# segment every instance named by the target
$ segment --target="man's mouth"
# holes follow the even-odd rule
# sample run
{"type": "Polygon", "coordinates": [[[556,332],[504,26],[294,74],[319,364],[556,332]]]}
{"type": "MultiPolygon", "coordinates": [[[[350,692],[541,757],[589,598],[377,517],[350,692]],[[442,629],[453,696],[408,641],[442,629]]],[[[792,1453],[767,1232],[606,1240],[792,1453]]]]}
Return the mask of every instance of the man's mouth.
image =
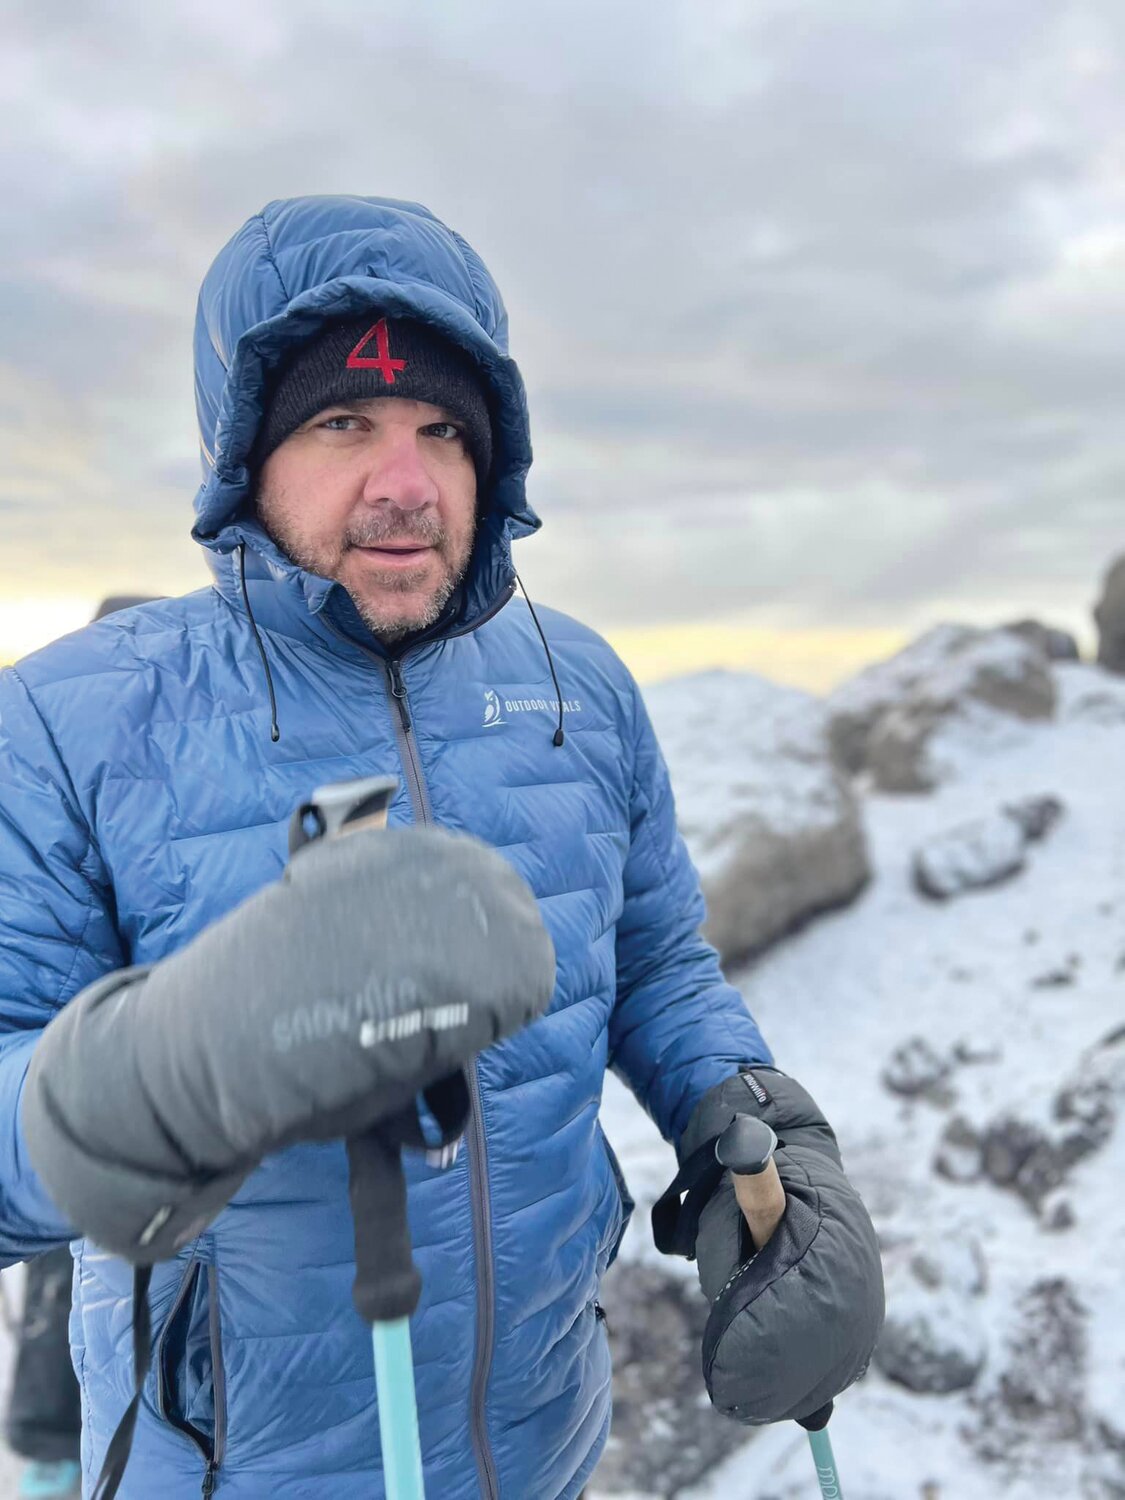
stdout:
{"type": "Polygon", "coordinates": [[[356,548],[371,558],[393,565],[405,565],[422,560],[433,548],[428,544],[420,543],[390,542],[376,545],[361,545],[356,548]]]}

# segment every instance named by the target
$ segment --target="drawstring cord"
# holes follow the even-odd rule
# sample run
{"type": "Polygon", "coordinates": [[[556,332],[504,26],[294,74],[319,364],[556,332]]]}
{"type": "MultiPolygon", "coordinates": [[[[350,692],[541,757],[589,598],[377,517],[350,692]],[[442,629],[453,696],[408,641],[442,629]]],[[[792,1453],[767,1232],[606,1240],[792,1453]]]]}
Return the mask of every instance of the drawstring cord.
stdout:
{"type": "Polygon", "coordinates": [[[518,573],[513,570],[517,581],[527,604],[544,649],[555,690],[558,706],[558,725],[553,736],[552,744],[556,747],[561,747],[565,740],[563,724],[564,710],[561,691],[551,651],[534,607],[518,573]]]}
{"type": "MultiPolygon", "coordinates": [[[[269,699],[271,718],[270,740],[276,744],[280,738],[275,689],[269,662],[262,638],[253,613],[247,584],[245,559],[246,545],[242,541],[239,545],[239,573],[242,595],[247,615],[263,667],[269,699]]],[[[559,682],[551,650],[534,606],[517,571],[515,576],[527,604],[535,627],[543,646],[555,691],[558,707],[558,723],[553,735],[552,742],[555,747],[561,747],[565,742],[563,701],[559,682]]]]}
{"type": "Polygon", "coordinates": [[[278,721],[275,691],[270,667],[261,636],[251,607],[246,578],[245,557],[245,542],[239,544],[239,562],[241,589],[246,610],[261,660],[266,680],[271,714],[271,739],[275,744],[280,738],[280,729],[278,721]]]}

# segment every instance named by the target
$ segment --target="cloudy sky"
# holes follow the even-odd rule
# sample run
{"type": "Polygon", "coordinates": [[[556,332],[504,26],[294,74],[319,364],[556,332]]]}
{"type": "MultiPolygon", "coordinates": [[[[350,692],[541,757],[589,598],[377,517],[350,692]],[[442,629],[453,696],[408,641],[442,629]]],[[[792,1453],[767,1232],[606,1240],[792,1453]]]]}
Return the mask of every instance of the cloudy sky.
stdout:
{"type": "Polygon", "coordinates": [[[531,494],[547,524],[516,556],[531,593],[607,631],[645,677],[703,662],[745,662],[780,676],[819,684],[938,618],[996,620],[1033,611],[1084,631],[1103,567],[1125,541],[1125,7],[1116,0],[679,0],[436,0],[426,6],[340,0],[164,0],[160,6],[35,0],[4,7],[0,24],[0,172],[7,230],[0,242],[0,660],[81,621],[108,591],[181,592],[206,581],[188,534],[197,470],[189,341],[198,282],[215,252],[245,218],[273,197],[325,191],[421,199],[465,234],[489,261],[509,303],[513,348],[529,385],[536,451],[531,494]]]}

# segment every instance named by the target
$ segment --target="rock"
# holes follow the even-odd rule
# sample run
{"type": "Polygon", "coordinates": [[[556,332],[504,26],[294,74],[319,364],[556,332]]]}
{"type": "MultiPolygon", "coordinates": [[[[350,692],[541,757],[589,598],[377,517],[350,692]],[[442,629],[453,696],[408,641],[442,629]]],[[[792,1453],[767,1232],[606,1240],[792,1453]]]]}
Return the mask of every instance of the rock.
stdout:
{"type": "Polygon", "coordinates": [[[1025,797],[1000,808],[997,812],[978,817],[929,838],[914,853],[912,867],[914,885],[922,895],[943,901],[968,890],[996,885],[1018,873],[1025,865],[1027,844],[1043,839],[1062,815],[1063,805],[1058,798],[1047,795],[1025,797]]]}
{"type": "Polygon", "coordinates": [[[142,604],[154,601],[155,596],[121,595],[107,596],[98,606],[93,619],[96,621],[114,613],[142,604]]]}
{"type": "Polygon", "coordinates": [[[975,1434],[975,1446],[983,1456],[1000,1459],[1010,1456],[1013,1441],[1024,1443],[1032,1432],[1037,1442],[1066,1442],[1081,1439],[1085,1425],[1083,1397],[1087,1355],[1086,1313],[1069,1281],[1058,1276],[1036,1281],[1020,1299],[1016,1313],[1016,1326],[1009,1337],[995,1384],[979,1405],[981,1423],[975,1434]]]}
{"type": "Polygon", "coordinates": [[[983,1173],[983,1143],[981,1137],[971,1124],[962,1116],[955,1116],[946,1126],[938,1145],[934,1161],[934,1170],[948,1180],[961,1183],[976,1181],[983,1173]]]}
{"type": "Polygon", "coordinates": [[[1063,1139],[1068,1151],[1078,1159],[1099,1149],[1110,1140],[1116,1121],[1116,1112],[1111,1085],[1105,1080],[1094,1077],[1082,1080],[1059,1091],[1055,1098],[1053,1110],[1056,1121],[1068,1128],[1063,1139]]]}
{"type": "Polygon", "coordinates": [[[1125,556],[1121,556],[1112,564],[1104,580],[1101,596],[1093,611],[1099,634],[1097,654],[1097,664],[1112,672],[1125,675],[1125,556]]]}
{"type": "Polygon", "coordinates": [[[1076,973],[1073,967],[1067,966],[1049,969],[1034,977],[1030,981],[1030,986],[1035,989],[1041,989],[1060,988],[1072,986],[1076,981],[1076,973]]]}
{"type": "Polygon", "coordinates": [[[1018,824],[1028,842],[1037,842],[1044,838],[1054,827],[1063,814],[1064,806],[1060,799],[1050,794],[1022,798],[1015,802],[1004,805],[1002,812],[1018,824]]]}
{"type": "Polygon", "coordinates": [[[825,707],[813,696],[746,674],[710,673],[650,688],[646,696],[675,785],[681,830],[700,873],[708,908],[706,933],[727,964],[757,952],[820,913],[852,901],[869,879],[869,863],[859,801],[847,778],[840,774],[829,753],[825,707]]]}
{"type": "Polygon", "coordinates": [[[968,1388],[982,1369],[986,1353],[986,1342],[980,1319],[971,1303],[957,1292],[946,1290],[935,1293],[910,1291],[890,1300],[884,1329],[874,1355],[875,1364],[887,1378],[916,1392],[943,1394],[968,1388]]]}
{"type": "Polygon", "coordinates": [[[1025,1121],[1010,1116],[1001,1118],[988,1127],[982,1138],[982,1171],[995,1186],[1013,1189],[1034,1209],[1038,1209],[1043,1198],[1061,1185],[1070,1162],[1066,1153],[1041,1130],[1025,1121]]]}
{"type": "Polygon", "coordinates": [[[1066,1231],[1073,1227],[1077,1221],[1071,1200],[1061,1196],[1057,1196],[1042,1206],[1040,1217],[1043,1228],[1052,1233],[1066,1231]]]}
{"type": "Polygon", "coordinates": [[[969,890],[995,885],[1018,873],[1025,866],[1027,838],[1019,822],[1004,811],[961,824],[926,841],[914,854],[912,869],[914,884],[922,895],[938,900],[945,900],[969,890]]]}
{"type": "Polygon", "coordinates": [[[1089,1446],[1091,1450],[1082,1474],[1083,1494],[1103,1500],[1122,1500],[1125,1495],[1125,1430],[1113,1425],[1104,1416],[1095,1418],[1089,1446]]]}
{"type": "Polygon", "coordinates": [[[969,1065],[999,1062],[1002,1057],[1002,1049],[994,1044],[987,1045],[971,1039],[961,1038],[954,1044],[951,1056],[956,1063],[969,1065]]]}
{"type": "Polygon", "coordinates": [[[1026,720],[1049,719],[1055,710],[1055,687],[1047,652],[1008,630],[984,630],[958,625],[941,625],[931,630],[889,660],[872,665],[834,691],[827,700],[829,740],[837,763],[848,773],[869,769],[879,790],[915,793],[933,788],[942,774],[929,753],[934,734],[947,720],[974,708],[1026,720]]]}
{"type": "Polygon", "coordinates": [[[878,790],[897,793],[921,793],[930,791],[938,784],[939,774],[928,752],[931,740],[947,712],[933,705],[921,704],[914,707],[892,707],[881,717],[869,736],[867,748],[867,764],[878,790]]]}
{"type": "Polygon", "coordinates": [[[981,1245],[973,1237],[963,1234],[928,1237],[923,1247],[916,1251],[910,1262],[910,1272],[920,1285],[932,1290],[946,1288],[962,1297],[980,1297],[987,1291],[988,1283],[987,1265],[981,1245]]]}
{"type": "Polygon", "coordinates": [[[613,1418],[611,1434],[597,1473],[598,1492],[632,1492],[649,1496],[672,1497],[701,1479],[717,1464],[748,1441],[748,1429],[717,1415],[707,1399],[699,1366],[699,1353],[708,1307],[695,1282],[651,1265],[618,1262],[604,1278],[602,1292],[613,1359],[613,1418]]]}
{"type": "Polygon", "coordinates": [[[933,1094],[948,1077],[951,1071],[950,1060],[939,1055],[924,1038],[915,1035],[894,1049],[881,1075],[882,1081],[890,1091],[906,1097],[933,1094]]]}
{"type": "Polygon", "coordinates": [[[1080,661],[1080,653],[1076,639],[1071,633],[1056,627],[1049,626],[1035,619],[1029,618],[1007,624],[1001,628],[1020,637],[1040,651],[1052,661],[1075,662],[1080,661]]]}
{"type": "Polygon", "coordinates": [[[1116,1097],[1125,1090],[1125,1060],[1103,1044],[1085,1053],[1076,1078],[1059,1089],[1052,1102],[1055,1127],[1049,1131],[1013,1115],[1003,1115],[978,1129],[961,1116],[954,1117],[945,1128],[934,1159],[935,1172],[953,1182],[972,1182],[983,1176],[994,1186],[1016,1193],[1050,1228],[1066,1228],[1074,1221],[1069,1205],[1060,1210],[1060,1193],[1073,1167],[1108,1144],[1117,1121],[1116,1097]]]}

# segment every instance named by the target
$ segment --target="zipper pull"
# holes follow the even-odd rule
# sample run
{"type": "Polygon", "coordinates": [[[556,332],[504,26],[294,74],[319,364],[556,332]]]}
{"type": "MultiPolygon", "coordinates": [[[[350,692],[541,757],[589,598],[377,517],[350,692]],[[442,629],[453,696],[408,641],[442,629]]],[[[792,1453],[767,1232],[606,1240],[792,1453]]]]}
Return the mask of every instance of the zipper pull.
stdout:
{"type": "Polygon", "coordinates": [[[215,1471],[215,1466],[213,1461],[208,1463],[203,1482],[202,1491],[202,1500],[209,1500],[213,1494],[215,1487],[216,1476],[215,1471]]]}
{"type": "Polygon", "coordinates": [[[410,732],[411,724],[405,686],[402,675],[400,661],[396,658],[389,658],[388,663],[388,671],[392,696],[396,699],[404,730],[410,732]]]}

